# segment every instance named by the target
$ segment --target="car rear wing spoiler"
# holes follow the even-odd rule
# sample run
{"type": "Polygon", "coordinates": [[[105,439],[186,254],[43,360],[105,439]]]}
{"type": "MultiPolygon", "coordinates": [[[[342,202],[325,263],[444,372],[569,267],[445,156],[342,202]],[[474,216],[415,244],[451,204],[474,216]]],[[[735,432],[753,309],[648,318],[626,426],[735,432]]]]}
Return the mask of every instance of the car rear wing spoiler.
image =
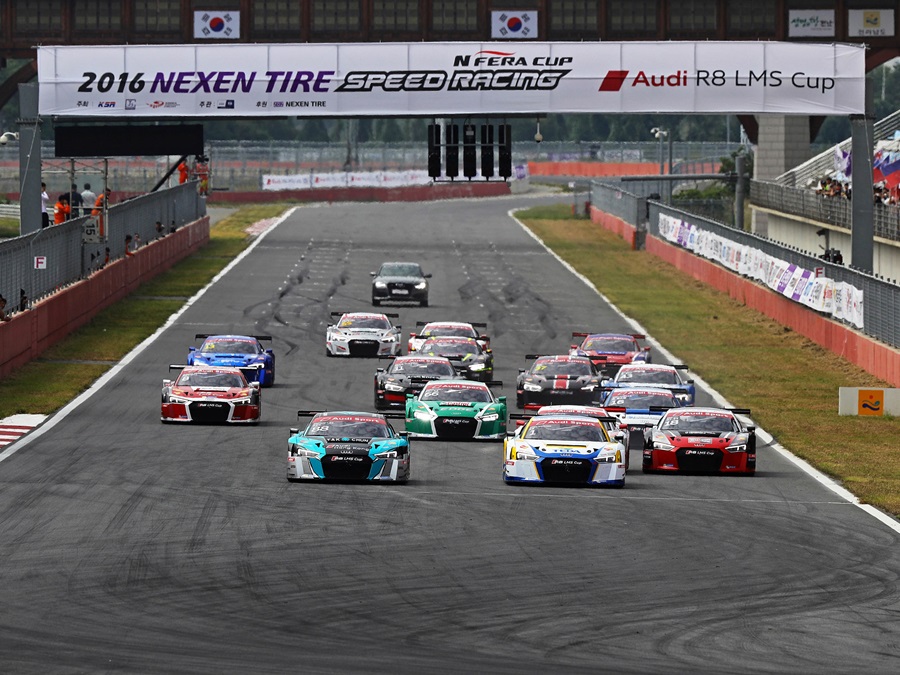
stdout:
{"type": "MultiPolygon", "coordinates": [[[[618,424],[619,420],[618,418],[609,416],[596,416],[585,413],[569,412],[571,413],[551,413],[547,416],[560,415],[582,417],[586,417],[591,419],[595,419],[602,423],[618,424]]],[[[529,420],[536,416],[538,416],[536,410],[535,412],[515,413],[508,413],[508,418],[512,420],[529,420]]]]}
{"type": "MultiPolygon", "coordinates": [[[[601,333],[593,332],[572,332],[571,335],[573,337],[587,337],[591,335],[598,335],[601,333]]],[[[646,335],[642,334],[623,334],[638,339],[646,339],[646,335]]]]}
{"type": "Polygon", "coordinates": [[[738,415],[751,416],[751,410],[746,408],[727,408],[725,409],[734,414],[738,415]]]}
{"type": "MultiPolygon", "coordinates": [[[[395,312],[370,312],[373,314],[384,314],[387,318],[392,319],[399,319],[400,315],[395,312]]],[[[330,312],[330,316],[337,317],[341,317],[345,314],[352,314],[355,312],[330,312]]],[[[394,328],[398,328],[395,325],[394,328]]]]}
{"type": "MultiPolygon", "coordinates": [[[[251,337],[260,341],[265,340],[273,340],[272,336],[266,335],[246,335],[245,337],[251,337]]],[[[219,334],[195,334],[195,339],[204,339],[218,335],[219,334]]]]}
{"type": "Polygon", "coordinates": [[[483,383],[490,387],[497,386],[502,386],[504,382],[497,380],[493,380],[491,381],[487,381],[483,383]]]}
{"type": "Polygon", "coordinates": [[[608,412],[621,413],[626,413],[636,411],[658,412],[663,413],[674,408],[663,406],[651,406],[647,408],[629,408],[622,406],[603,406],[608,412]]]}

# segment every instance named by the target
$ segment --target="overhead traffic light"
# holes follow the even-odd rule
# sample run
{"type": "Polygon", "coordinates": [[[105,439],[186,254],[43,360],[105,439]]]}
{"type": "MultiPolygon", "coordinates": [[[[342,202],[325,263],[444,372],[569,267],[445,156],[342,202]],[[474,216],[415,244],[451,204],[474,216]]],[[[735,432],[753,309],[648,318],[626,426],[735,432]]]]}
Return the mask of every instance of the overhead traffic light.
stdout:
{"type": "Polygon", "coordinates": [[[476,163],[477,159],[476,150],[476,128],[474,124],[465,124],[463,127],[463,175],[471,180],[471,179],[477,175],[477,168],[476,163]]]}
{"type": "Polygon", "coordinates": [[[481,125],[481,173],[483,178],[490,179],[494,174],[494,150],[493,146],[494,138],[494,130],[493,125],[481,125]]]}
{"type": "Polygon", "coordinates": [[[436,124],[429,124],[427,130],[428,154],[427,153],[428,169],[428,175],[432,178],[438,178],[442,176],[441,163],[441,126],[436,124]]]}
{"type": "Polygon", "coordinates": [[[498,125],[498,175],[505,179],[509,179],[512,175],[511,135],[511,125],[507,124],[498,125]]]}

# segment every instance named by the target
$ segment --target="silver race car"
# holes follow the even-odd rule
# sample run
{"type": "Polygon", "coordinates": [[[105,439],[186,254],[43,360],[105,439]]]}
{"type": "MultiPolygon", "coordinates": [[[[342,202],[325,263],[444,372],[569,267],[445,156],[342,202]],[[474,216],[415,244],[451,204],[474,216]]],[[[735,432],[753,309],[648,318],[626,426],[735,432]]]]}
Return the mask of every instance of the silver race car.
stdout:
{"type": "Polygon", "coordinates": [[[364,312],[332,312],[331,317],[338,320],[326,328],[326,355],[330,357],[337,356],[353,356],[364,357],[395,356],[401,354],[400,325],[394,326],[391,322],[390,318],[398,318],[399,314],[391,314],[364,312]]]}

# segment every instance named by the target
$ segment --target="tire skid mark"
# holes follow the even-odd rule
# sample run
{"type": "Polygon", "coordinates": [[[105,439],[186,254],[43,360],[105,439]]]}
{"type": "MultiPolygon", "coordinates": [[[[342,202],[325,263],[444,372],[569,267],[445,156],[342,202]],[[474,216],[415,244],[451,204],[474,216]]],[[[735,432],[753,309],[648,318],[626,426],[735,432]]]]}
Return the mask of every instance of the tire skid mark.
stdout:
{"type": "Polygon", "coordinates": [[[139,485],[125,501],[112,518],[104,529],[104,534],[110,535],[118,533],[128,522],[138,508],[144,501],[148,490],[154,486],[156,480],[152,477],[148,477],[139,485]]]}

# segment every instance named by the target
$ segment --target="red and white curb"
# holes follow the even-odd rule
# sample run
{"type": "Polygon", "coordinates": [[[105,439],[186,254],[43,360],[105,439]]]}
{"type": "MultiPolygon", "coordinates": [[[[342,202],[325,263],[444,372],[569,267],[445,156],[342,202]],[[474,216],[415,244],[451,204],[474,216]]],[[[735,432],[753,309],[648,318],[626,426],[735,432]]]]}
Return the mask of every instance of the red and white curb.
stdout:
{"type": "Polygon", "coordinates": [[[0,448],[4,447],[13,443],[22,437],[43,422],[47,416],[38,414],[17,414],[0,420],[0,448]]]}

